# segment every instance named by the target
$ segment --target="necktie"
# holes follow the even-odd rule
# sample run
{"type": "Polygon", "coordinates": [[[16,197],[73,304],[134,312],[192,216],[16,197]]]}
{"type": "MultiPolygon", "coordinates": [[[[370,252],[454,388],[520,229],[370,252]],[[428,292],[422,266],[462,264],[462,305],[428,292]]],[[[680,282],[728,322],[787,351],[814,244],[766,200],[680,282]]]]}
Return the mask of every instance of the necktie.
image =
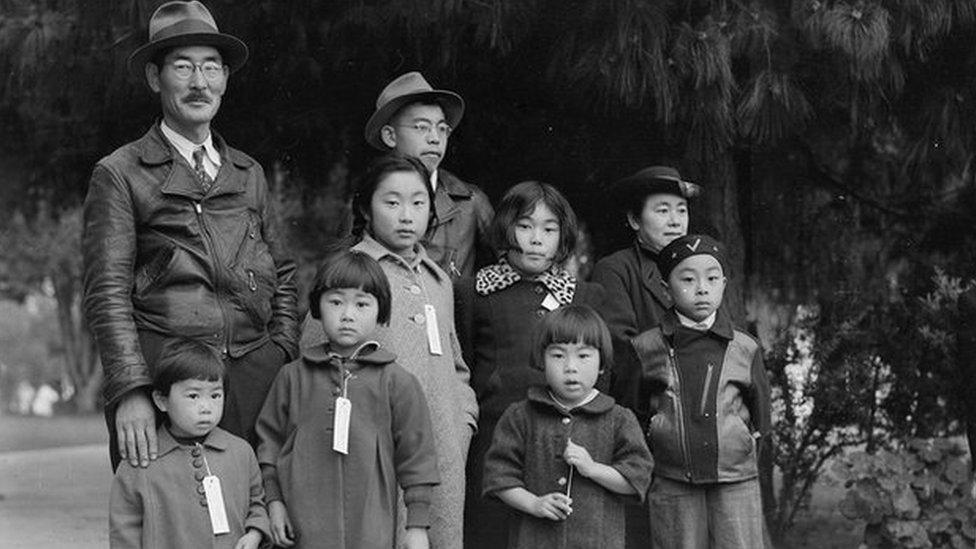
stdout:
{"type": "Polygon", "coordinates": [[[208,192],[212,186],[213,180],[205,170],[203,161],[205,153],[204,147],[200,146],[193,151],[192,155],[194,162],[194,171],[199,182],[203,188],[204,192],[208,192]]]}

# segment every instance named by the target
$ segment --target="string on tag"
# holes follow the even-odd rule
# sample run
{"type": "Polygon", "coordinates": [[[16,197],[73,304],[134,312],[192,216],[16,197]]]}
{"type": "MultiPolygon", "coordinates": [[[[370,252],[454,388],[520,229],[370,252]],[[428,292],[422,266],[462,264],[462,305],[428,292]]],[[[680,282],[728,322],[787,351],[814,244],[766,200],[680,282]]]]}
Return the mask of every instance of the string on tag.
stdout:
{"type": "Polygon", "coordinates": [[[204,465],[208,476],[212,476],[212,473],[209,467],[208,461],[206,457],[206,453],[201,443],[197,442],[196,441],[195,446],[200,450],[204,465]]]}

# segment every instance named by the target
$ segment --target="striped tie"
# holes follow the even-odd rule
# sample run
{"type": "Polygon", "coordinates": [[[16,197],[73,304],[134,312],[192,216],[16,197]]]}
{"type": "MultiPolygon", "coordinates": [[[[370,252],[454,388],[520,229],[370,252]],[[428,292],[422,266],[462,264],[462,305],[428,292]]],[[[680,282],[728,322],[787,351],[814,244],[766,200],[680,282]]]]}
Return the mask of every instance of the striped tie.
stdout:
{"type": "Polygon", "coordinates": [[[212,185],[213,180],[209,174],[205,170],[203,161],[205,153],[204,147],[200,146],[193,151],[192,155],[194,162],[194,171],[199,182],[203,188],[205,193],[209,191],[212,185]]]}

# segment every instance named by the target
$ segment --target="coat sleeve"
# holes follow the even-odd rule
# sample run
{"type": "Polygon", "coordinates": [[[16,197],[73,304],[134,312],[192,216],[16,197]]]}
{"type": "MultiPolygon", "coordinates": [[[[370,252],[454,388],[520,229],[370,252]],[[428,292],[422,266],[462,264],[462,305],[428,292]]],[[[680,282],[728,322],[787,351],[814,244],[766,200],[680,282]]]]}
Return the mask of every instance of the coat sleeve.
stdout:
{"type": "Polygon", "coordinates": [[[289,255],[284,242],[279,219],[262,170],[258,167],[258,178],[264,192],[264,198],[262,208],[262,235],[274,262],[276,273],[276,285],[272,301],[272,318],[269,329],[271,339],[285,351],[287,362],[298,357],[299,338],[301,327],[298,302],[298,290],[295,278],[297,267],[289,255]]]}
{"type": "MultiPolygon", "coordinates": [[[[463,360],[469,365],[473,364],[474,352],[474,340],[473,311],[474,303],[477,298],[474,289],[474,278],[466,277],[457,281],[454,285],[455,307],[455,326],[463,360]]],[[[479,386],[475,379],[477,372],[472,372],[471,386],[479,386]]]]}
{"type": "Polygon", "coordinates": [[[249,446],[244,446],[243,451],[247,452],[247,464],[249,475],[249,504],[248,513],[244,523],[245,531],[252,528],[261,532],[264,541],[271,540],[270,529],[270,521],[265,504],[264,489],[262,479],[262,474],[254,455],[249,446]]]}
{"type": "Polygon", "coordinates": [[[605,374],[609,381],[609,394],[629,408],[633,403],[626,399],[639,368],[630,340],[638,334],[637,316],[630,297],[634,289],[627,287],[626,275],[623,266],[606,257],[595,265],[591,280],[604,288],[603,298],[596,308],[606,323],[610,331],[614,349],[614,363],[609,375],[605,374]]]}
{"type": "Polygon", "coordinates": [[[458,384],[458,393],[466,420],[472,431],[476,431],[479,412],[476,395],[470,384],[471,378],[471,372],[463,356],[460,343],[456,332],[454,314],[455,307],[454,302],[453,288],[448,288],[447,295],[449,302],[447,309],[451,315],[448,324],[450,344],[455,366],[456,377],[458,384]]]}
{"type": "Polygon", "coordinates": [[[615,412],[617,420],[615,427],[615,443],[612,467],[618,471],[633,487],[637,493],[637,497],[643,502],[650,484],[653,470],[653,459],[647,446],[641,429],[633,412],[618,406],[615,412]]]}
{"type": "Polygon", "coordinates": [[[772,427],[771,422],[771,390],[764,364],[762,348],[757,346],[751,365],[752,390],[747,402],[750,408],[750,416],[754,422],[754,426],[763,439],[763,446],[767,442],[766,438],[771,434],[772,427]]]}
{"type": "Polygon", "coordinates": [[[264,484],[265,498],[268,502],[282,500],[280,482],[277,470],[277,466],[287,434],[291,431],[290,413],[291,373],[296,366],[293,362],[280,369],[271,387],[256,421],[255,430],[258,439],[257,458],[264,484]]]}
{"type": "Polygon", "coordinates": [[[430,507],[433,495],[432,486],[439,483],[437,455],[428,405],[419,381],[410,373],[397,366],[395,374],[390,377],[391,385],[389,389],[393,428],[394,458],[397,480],[404,492],[404,502],[407,508],[407,527],[430,527],[430,507]]]}
{"type": "Polygon", "coordinates": [[[107,406],[112,406],[123,395],[137,388],[151,385],[151,376],[139,343],[133,315],[132,293],[134,284],[134,269],[136,253],[136,226],[132,196],[127,183],[122,176],[103,164],[98,164],[94,169],[84,207],[84,224],[82,240],[84,283],[84,308],[87,322],[97,342],[105,378],[103,391],[107,406]]]}
{"type": "Polygon", "coordinates": [[[496,426],[492,438],[491,444],[485,456],[483,478],[482,495],[487,496],[510,488],[525,487],[524,472],[526,445],[526,424],[524,416],[520,412],[522,403],[517,403],[509,406],[503,414],[496,426]]]}
{"type": "Polygon", "coordinates": [[[142,545],[144,503],[142,493],[139,489],[142,477],[141,472],[123,461],[113,479],[110,494],[109,530],[111,549],[141,549],[142,545]]]}

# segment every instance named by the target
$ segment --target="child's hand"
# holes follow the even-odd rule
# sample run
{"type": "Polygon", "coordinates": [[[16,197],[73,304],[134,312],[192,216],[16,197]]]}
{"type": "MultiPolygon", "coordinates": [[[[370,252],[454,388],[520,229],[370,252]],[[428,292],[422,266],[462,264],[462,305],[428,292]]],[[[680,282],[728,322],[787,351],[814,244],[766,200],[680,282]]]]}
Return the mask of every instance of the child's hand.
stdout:
{"type": "Polygon", "coordinates": [[[563,455],[564,460],[570,465],[575,467],[582,475],[588,478],[591,476],[592,468],[595,463],[587,450],[583,447],[574,443],[569,439],[563,455]]]}
{"type": "Polygon", "coordinates": [[[561,521],[566,519],[572,512],[571,504],[573,500],[561,492],[554,492],[541,496],[537,497],[532,510],[534,515],[540,518],[546,518],[555,521],[561,521]]]}
{"type": "Polygon", "coordinates": [[[429,549],[429,540],[427,530],[428,529],[417,527],[406,528],[406,532],[404,540],[405,548],[408,549],[429,549]]]}
{"type": "Polygon", "coordinates": [[[278,500],[269,503],[268,508],[271,525],[271,529],[272,539],[276,545],[283,547],[290,547],[294,546],[296,539],[293,527],[288,516],[286,507],[282,501],[278,500]]]}
{"type": "Polygon", "coordinates": [[[235,545],[234,549],[257,549],[259,546],[262,539],[262,535],[261,532],[252,528],[253,529],[248,529],[247,533],[239,539],[235,545]]]}

